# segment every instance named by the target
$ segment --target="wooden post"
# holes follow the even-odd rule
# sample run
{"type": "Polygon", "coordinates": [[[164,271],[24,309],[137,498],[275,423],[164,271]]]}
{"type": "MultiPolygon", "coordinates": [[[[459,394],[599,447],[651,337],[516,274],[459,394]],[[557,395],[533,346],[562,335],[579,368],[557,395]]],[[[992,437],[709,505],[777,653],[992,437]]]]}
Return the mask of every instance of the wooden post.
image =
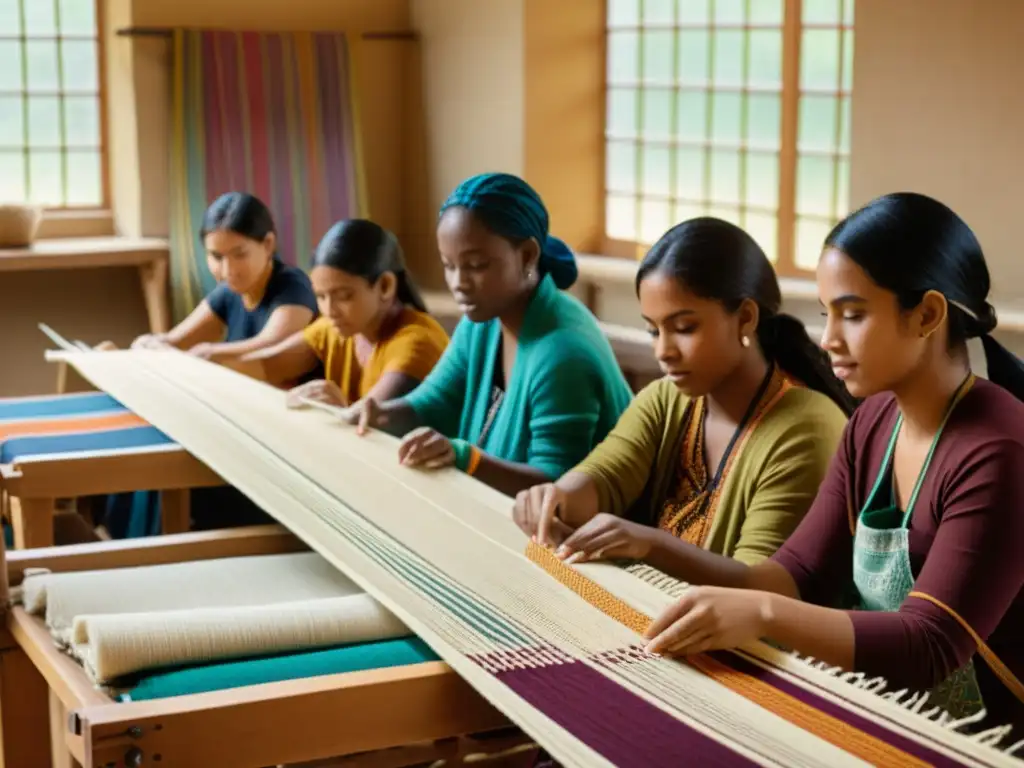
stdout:
{"type": "Polygon", "coordinates": [[[187,533],[191,528],[190,505],[190,489],[174,489],[160,491],[160,505],[161,527],[163,534],[187,533]]]}
{"type": "Polygon", "coordinates": [[[11,514],[15,549],[30,549],[53,546],[54,540],[55,499],[49,498],[11,498],[11,514]]]}
{"type": "Polygon", "coordinates": [[[170,330],[170,311],[168,295],[168,280],[169,266],[168,257],[165,253],[163,256],[140,266],[139,268],[141,285],[149,323],[150,332],[156,334],[165,333],[170,330]]]}

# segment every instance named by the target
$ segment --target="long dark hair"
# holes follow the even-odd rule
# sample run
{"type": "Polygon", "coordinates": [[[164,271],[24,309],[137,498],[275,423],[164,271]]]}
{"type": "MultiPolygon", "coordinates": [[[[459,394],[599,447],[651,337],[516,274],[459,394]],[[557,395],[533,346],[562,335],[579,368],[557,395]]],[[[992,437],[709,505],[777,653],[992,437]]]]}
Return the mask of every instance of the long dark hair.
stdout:
{"type": "Polygon", "coordinates": [[[209,206],[204,215],[200,230],[200,237],[204,238],[210,233],[216,231],[229,231],[252,240],[262,243],[268,235],[276,232],[273,218],[268,208],[259,198],[245,192],[229,192],[220,196],[209,206]]]}
{"type": "Polygon", "coordinates": [[[857,403],[832,371],[826,354],[808,335],[805,327],[798,319],[780,312],[782,300],[780,288],[774,271],[764,252],[746,232],[731,223],[713,217],[700,217],[678,224],[663,235],[641,262],[636,279],[637,293],[645,277],[657,272],[671,275],[698,297],[721,302],[729,313],[737,311],[744,300],[753,300],[759,308],[757,336],[761,350],[767,359],[809,387],[828,396],[849,416],[857,403]]]}
{"type": "Polygon", "coordinates": [[[417,287],[407,272],[401,247],[396,237],[389,231],[374,222],[363,219],[351,219],[336,222],[323,237],[314,254],[312,267],[327,266],[364,279],[373,286],[386,272],[394,273],[397,283],[396,297],[404,304],[426,313],[427,308],[417,287]]]}
{"type": "Polygon", "coordinates": [[[827,237],[825,245],[839,250],[863,269],[876,285],[894,293],[900,306],[907,310],[917,307],[927,291],[937,291],[947,299],[949,344],[952,349],[962,346],[967,339],[981,337],[985,352],[989,379],[1024,401],[1024,368],[1019,358],[1007,350],[989,335],[997,326],[996,310],[988,301],[990,278],[981,247],[973,232],[961,218],[947,206],[925,195],[904,192],[891,194],[875,199],[840,222],[827,237]]]}

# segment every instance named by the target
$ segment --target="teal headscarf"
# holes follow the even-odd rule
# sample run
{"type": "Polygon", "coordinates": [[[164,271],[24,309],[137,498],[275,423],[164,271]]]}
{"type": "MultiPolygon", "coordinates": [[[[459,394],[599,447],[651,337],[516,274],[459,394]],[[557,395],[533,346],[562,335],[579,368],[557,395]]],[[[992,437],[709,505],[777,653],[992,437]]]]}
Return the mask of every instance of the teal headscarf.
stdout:
{"type": "Polygon", "coordinates": [[[515,175],[500,173],[485,173],[466,179],[454,190],[442,206],[440,214],[452,207],[463,207],[471,211],[494,233],[512,240],[535,239],[541,247],[538,269],[541,274],[550,274],[556,286],[564,290],[573,285],[578,277],[577,265],[571,249],[561,240],[549,234],[549,215],[538,193],[525,181],[515,175]]]}

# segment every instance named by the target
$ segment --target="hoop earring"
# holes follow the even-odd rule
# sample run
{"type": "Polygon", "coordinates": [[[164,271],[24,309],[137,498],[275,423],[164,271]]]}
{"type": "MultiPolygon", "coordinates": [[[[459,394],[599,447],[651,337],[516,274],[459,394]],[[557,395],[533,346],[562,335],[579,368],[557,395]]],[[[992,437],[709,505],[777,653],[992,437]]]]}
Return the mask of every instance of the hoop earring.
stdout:
{"type": "Polygon", "coordinates": [[[744,348],[749,348],[751,344],[750,339],[748,336],[745,335],[741,337],[741,346],[744,348]]]}

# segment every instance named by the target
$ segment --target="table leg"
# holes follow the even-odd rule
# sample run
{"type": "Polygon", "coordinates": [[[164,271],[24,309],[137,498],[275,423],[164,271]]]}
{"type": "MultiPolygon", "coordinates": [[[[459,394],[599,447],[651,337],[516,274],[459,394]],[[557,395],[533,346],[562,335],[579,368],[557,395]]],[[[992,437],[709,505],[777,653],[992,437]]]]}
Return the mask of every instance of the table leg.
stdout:
{"type": "Polygon", "coordinates": [[[150,332],[155,334],[166,333],[170,330],[170,311],[168,293],[168,280],[169,266],[167,258],[161,258],[139,266],[141,283],[148,319],[150,332]]]}
{"type": "Polygon", "coordinates": [[[29,549],[54,546],[55,499],[43,498],[11,498],[11,523],[13,528],[15,549],[29,549]]]}
{"type": "Polygon", "coordinates": [[[76,760],[69,750],[66,739],[68,716],[68,711],[54,691],[49,689],[49,711],[51,755],[51,768],[81,768],[81,764],[76,760]]]}
{"type": "Polygon", "coordinates": [[[51,756],[48,708],[48,687],[45,680],[22,649],[16,647],[0,652],[0,768],[36,768],[49,765],[51,756]]]}
{"type": "Polygon", "coordinates": [[[186,533],[191,529],[190,505],[190,489],[176,489],[174,490],[165,490],[160,492],[160,510],[162,534],[186,533]]]}

